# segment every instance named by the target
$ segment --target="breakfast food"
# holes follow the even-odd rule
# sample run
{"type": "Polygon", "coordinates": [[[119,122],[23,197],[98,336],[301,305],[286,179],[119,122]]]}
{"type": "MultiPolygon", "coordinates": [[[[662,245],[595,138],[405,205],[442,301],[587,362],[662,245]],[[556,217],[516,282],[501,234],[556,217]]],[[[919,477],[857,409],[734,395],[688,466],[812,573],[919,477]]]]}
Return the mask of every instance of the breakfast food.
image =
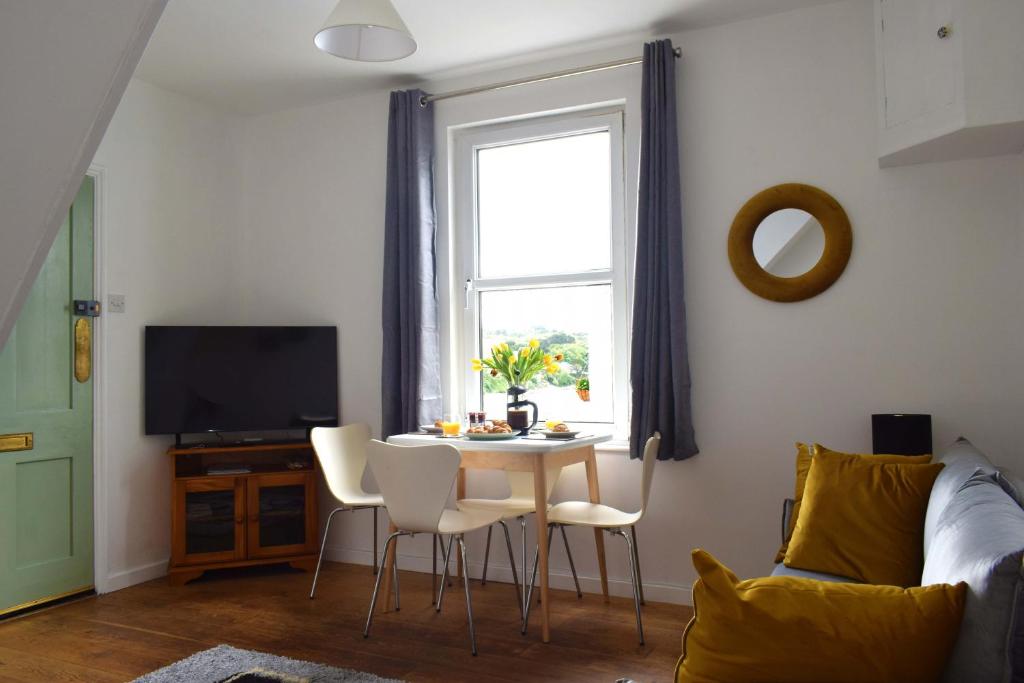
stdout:
{"type": "Polygon", "coordinates": [[[569,432],[570,428],[564,423],[560,422],[551,428],[551,432],[565,433],[569,432]]]}
{"type": "Polygon", "coordinates": [[[436,419],[434,422],[434,427],[441,429],[443,426],[443,421],[440,419],[436,419]]]}
{"type": "Polygon", "coordinates": [[[504,420],[493,420],[480,425],[475,426],[468,429],[466,433],[475,434],[511,434],[513,430],[504,420]]]}

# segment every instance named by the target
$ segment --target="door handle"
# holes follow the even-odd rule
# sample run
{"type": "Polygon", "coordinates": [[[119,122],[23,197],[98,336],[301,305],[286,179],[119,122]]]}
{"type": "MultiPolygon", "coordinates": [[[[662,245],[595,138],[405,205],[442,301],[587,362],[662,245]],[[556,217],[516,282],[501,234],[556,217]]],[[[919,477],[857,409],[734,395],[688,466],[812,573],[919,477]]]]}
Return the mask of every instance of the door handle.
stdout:
{"type": "Polygon", "coordinates": [[[8,434],[0,435],[0,452],[10,452],[30,450],[34,448],[34,433],[21,433],[19,434],[8,434]]]}
{"type": "Polygon", "coordinates": [[[80,383],[87,382],[91,376],[91,326],[87,318],[77,318],[74,327],[74,377],[80,383]]]}

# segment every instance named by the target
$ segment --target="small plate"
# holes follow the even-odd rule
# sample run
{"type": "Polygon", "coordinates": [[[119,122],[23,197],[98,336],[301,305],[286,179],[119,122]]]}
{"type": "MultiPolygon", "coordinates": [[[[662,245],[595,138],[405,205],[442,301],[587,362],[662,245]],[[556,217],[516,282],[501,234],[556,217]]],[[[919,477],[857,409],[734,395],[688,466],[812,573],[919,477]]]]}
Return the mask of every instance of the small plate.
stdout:
{"type": "Polygon", "coordinates": [[[558,432],[547,430],[542,430],[541,432],[547,439],[574,439],[580,432],[578,431],[558,432]]]}
{"type": "Polygon", "coordinates": [[[508,440],[517,438],[519,434],[515,432],[511,433],[465,433],[464,436],[468,439],[482,441],[491,441],[508,440]]]}
{"type": "Polygon", "coordinates": [[[442,434],[442,428],[434,425],[420,425],[420,431],[427,434],[442,434]]]}

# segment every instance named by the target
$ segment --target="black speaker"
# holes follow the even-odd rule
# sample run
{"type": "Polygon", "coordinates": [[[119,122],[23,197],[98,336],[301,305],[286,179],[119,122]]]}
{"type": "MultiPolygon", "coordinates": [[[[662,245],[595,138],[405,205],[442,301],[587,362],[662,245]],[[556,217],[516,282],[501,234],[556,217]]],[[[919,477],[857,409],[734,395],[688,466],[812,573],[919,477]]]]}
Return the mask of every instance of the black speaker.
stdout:
{"type": "Polygon", "coordinates": [[[880,454],[918,455],[932,453],[932,441],[931,416],[926,414],[873,414],[872,419],[873,453],[880,454]]]}

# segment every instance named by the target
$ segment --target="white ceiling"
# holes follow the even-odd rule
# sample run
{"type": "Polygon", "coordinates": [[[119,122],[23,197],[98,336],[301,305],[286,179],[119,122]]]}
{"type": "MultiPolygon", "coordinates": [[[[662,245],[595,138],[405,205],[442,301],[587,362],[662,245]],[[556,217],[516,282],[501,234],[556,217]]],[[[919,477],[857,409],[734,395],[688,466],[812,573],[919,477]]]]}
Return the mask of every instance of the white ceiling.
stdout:
{"type": "Polygon", "coordinates": [[[369,89],[410,83],[451,70],[474,66],[484,70],[487,62],[528,62],[536,52],[610,41],[639,34],[652,35],[722,23],[828,2],[822,0],[513,0],[392,0],[419,44],[416,54],[399,62],[370,64],[351,62],[319,52],[311,39],[338,0],[170,0],[136,73],[141,79],[238,113],[254,114],[311,104],[369,89]]]}

